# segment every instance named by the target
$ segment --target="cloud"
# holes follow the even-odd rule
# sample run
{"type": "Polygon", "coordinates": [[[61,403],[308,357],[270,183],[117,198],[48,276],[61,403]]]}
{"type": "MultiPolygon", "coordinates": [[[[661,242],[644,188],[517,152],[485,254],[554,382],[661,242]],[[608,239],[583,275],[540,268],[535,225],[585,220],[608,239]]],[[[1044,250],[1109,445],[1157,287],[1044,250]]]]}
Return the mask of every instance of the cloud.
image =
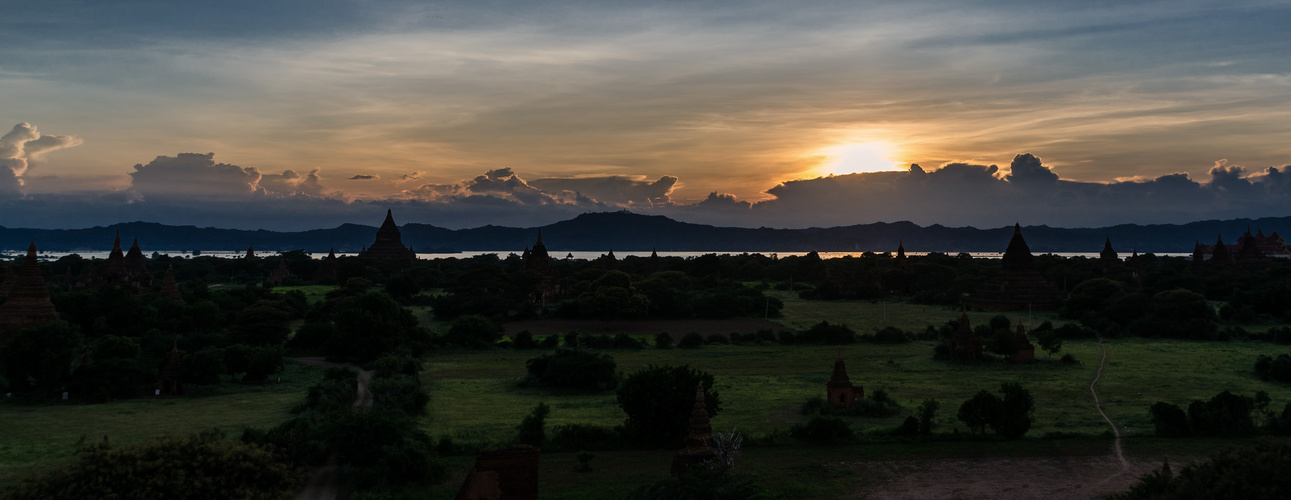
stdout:
{"type": "Polygon", "coordinates": [[[213,154],[182,153],[173,157],[159,156],[147,165],[137,164],[131,173],[131,186],[129,191],[144,200],[183,200],[195,204],[241,200],[258,197],[280,198],[301,197],[333,197],[321,184],[320,169],[315,169],[306,174],[301,174],[293,170],[286,170],[281,174],[263,174],[256,168],[214,162],[213,154]]]}
{"type": "Polygon", "coordinates": [[[604,204],[628,207],[645,207],[666,206],[671,204],[670,194],[679,179],[674,176],[663,176],[652,182],[639,177],[615,175],[569,178],[540,178],[529,183],[533,186],[548,192],[571,192],[604,204]]]}
{"type": "Polygon", "coordinates": [[[380,175],[373,175],[359,174],[349,178],[349,180],[373,180],[380,179],[380,175]]]}
{"type": "Polygon", "coordinates": [[[82,143],[81,139],[69,136],[43,135],[35,127],[26,122],[21,122],[0,138],[0,195],[12,196],[21,194],[22,178],[34,162],[39,162],[45,154],[55,150],[73,147],[82,143]]]}
{"type": "Polygon", "coordinates": [[[1071,227],[1112,225],[1126,223],[1179,223],[1205,219],[1286,215],[1291,204],[1291,167],[1270,167],[1253,175],[1240,166],[1221,161],[1211,167],[1209,179],[1198,181],[1186,173],[1167,174],[1148,179],[1101,183],[1064,180],[1032,153],[1015,156],[1007,174],[1001,176],[998,166],[954,162],[930,171],[913,164],[907,172],[878,172],[788,181],[766,191],[774,198],[753,204],[737,219],[732,217],[735,198],[714,193],[702,202],[678,212],[701,222],[716,221],[730,223],[743,218],[743,225],[773,225],[779,227],[831,226],[870,222],[907,220],[921,224],[972,225],[989,228],[1015,222],[1071,227]]]}
{"type": "Polygon", "coordinates": [[[416,171],[406,174],[399,177],[399,181],[403,182],[420,179],[424,172],[420,171],[416,171]]]}
{"type": "Polygon", "coordinates": [[[305,196],[318,197],[327,196],[320,180],[320,169],[314,169],[304,176],[292,170],[286,170],[281,175],[262,174],[258,184],[259,190],[266,194],[278,196],[305,196]]]}

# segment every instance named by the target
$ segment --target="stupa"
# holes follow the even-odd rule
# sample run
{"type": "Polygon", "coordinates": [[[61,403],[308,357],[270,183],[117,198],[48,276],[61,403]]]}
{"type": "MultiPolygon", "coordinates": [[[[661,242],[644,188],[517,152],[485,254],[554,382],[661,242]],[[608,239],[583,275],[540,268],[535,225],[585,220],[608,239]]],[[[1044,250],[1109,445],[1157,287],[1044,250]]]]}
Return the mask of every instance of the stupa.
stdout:
{"type": "Polygon", "coordinates": [[[384,221],[378,230],[375,242],[369,247],[360,252],[359,257],[371,259],[394,260],[413,260],[417,258],[415,253],[411,248],[403,246],[400,231],[393,219],[391,210],[388,210],[384,221]]]}
{"type": "Polygon", "coordinates": [[[1042,310],[1056,310],[1064,297],[1064,293],[1054,288],[1034,267],[1034,259],[1022,235],[1020,224],[1015,224],[1013,236],[1002,258],[1001,271],[975,290],[965,301],[966,305],[981,309],[1000,311],[1037,309],[1042,310]]]}
{"type": "Polygon", "coordinates": [[[321,259],[316,271],[314,281],[318,284],[330,284],[336,282],[339,268],[339,264],[334,249],[329,249],[329,253],[325,258],[321,259]]]}
{"type": "Polygon", "coordinates": [[[684,442],[684,446],[674,457],[671,468],[671,474],[675,476],[683,475],[690,468],[715,459],[717,455],[713,448],[711,423],[707,413],[703,383],[697,384],[695,400],[689,420],[688,434],[684,442]]]}
{"type": "Polygon", "coordinates": [[[834,366],[833,373],[830,380],[827,384],[827,400],[834,409],[844,409],[859,403],[864,397],[863,387],[854,386],[848,377],[841,352],[837,356],[834,366]]]}
{"type": "Polygon", "coordinates": [[[34,241],[29,246],[23,265],[14,278],[5,301],[0,306],[0,346],[2,346],[22,329],[57,320],[59,315],[50,299],[48,287],[41,273],[37,259],[37,251],[34,241]]]}

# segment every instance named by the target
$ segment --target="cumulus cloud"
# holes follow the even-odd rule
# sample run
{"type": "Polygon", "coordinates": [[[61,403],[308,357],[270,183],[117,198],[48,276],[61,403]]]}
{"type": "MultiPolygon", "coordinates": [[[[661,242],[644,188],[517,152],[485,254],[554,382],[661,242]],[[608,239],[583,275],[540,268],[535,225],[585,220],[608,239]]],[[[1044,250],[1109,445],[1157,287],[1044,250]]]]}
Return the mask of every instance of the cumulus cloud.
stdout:
{"type": "Polygon", "coordinates": [[[647,207],[666,206],[672,203],[669,195],[678,182],[678,178],[674,176],[663,176],[655,181],[649,181],[642,177],[634,177],[615,175],[568,178],[542,178],[532,181],[530,185],[548,192],[563,192],[578,195],[604,204],[628,207],[647,207]]]}
{"type": "Polygon", "coordinates": [[[82,143],[81,139],[69,136],[42,135],[35,126],[23,122],[16,125],[7,133],[0,137],[0,195],[18,195],[23,184],[22,176],[26,174],[32,163],[40,161],[46,153],[57,150],[76,146],[82,143]]]}
{"type": "Polygon", "coordinates": [[[358,174],[348,179],[351,180],[373,180],[380,179],[379,175],[358,174]]]}
{"type": "MultiPolygon", "coordinates": [[[[741,225],[774,225],[782,227],[830,226],[869,222],[909,220],[921,224],[996,226],[1017,222],[1072,227],[1138,223],[1179,223],[1203,219],[1287,215],[1291,200],[1291,166],[1274,167],[1252,174],[1240,166],[1221,161],[1212,166],[1208,179],[1197,180],[1182,172],[1150,178],[1101,183],[1064,180],[1033,154],[1016,155],[1006,175],[996,166],[953,162],[931,171],[913,164],[907,172],[877,172],[788,181],[766,191],[775,198],[749,205],[740,218],[748,221],[741,225]]],[[[730,215],[735,198],[712,193],[705,201],[678,212],[705,222],[736,223],[730,215]]]]}
{"type": "Polygon", "coordinates": [[[212,154],[181,153],[173,157],[159,156],[147,165],[137,164],[130,174],[132,183],[130,191],[145,200],[180,199],[193,203],[233,201],[256,197],[282,198],[287,197],[323,197],[330,196],[321,184],[320,170],[316,169],[304,175],[292,170],[286,170],[281,174],[263,174],[256,168],[215,162],[212,154]]]}
{"type": "Polygon", "coordinates": [[[259,191],[269,195],[284,196],[302,196],[321,197],[326,195],[320,181],[320,169],[314,169],[307,174],[302,175],[292,170],[286,170],[281,174],[277,175],[271,174],[262,174],[258,186],[259,191]]]}

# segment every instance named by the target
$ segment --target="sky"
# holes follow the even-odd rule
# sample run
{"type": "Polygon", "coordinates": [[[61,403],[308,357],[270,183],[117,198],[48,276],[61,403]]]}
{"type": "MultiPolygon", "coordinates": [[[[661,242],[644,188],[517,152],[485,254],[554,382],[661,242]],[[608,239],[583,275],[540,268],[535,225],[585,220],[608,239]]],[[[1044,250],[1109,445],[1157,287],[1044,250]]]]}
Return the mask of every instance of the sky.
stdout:
{"type": "Polygon", "coordinates": [[[996,227],[1014,224],[1076,227],[1291,215],[1291,34],[1291,2],[778,1],[638,0],[607,2],[237,1],[208,2],[47,0],[0,5],[0,226],[75,228],[137,220],[201,226],[302,230],[349,222],[377,225],[390,207],[399,221],[453,227],[544,225],[588,212],[627,210],[699,223],[751,227],[820,227],[906,220],[925,225],[996,227]]]}

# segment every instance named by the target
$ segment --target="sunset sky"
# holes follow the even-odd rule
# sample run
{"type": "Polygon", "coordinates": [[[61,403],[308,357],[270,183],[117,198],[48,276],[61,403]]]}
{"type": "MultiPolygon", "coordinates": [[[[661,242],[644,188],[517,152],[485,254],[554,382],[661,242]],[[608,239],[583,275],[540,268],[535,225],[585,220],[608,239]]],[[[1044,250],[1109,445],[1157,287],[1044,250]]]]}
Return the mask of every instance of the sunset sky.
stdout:
{"type": "Polygon", "coordinates": [[[907,220],[922,224],[998,226],[1014,223],[1082,226],[1291,215],[1291,5],[1286,2],[1023,2],[794,2],[649,0],[604,2],[236,1],[52,1],[7,3],[0,18],[0,226],[81,228],[133,220],[238,228],[306,229],[352,222],[376,225],[389,207],[400,221],[453,227],[541,225],[586,212],[624,209],[719,225],[801,227],[907,220]]]}

